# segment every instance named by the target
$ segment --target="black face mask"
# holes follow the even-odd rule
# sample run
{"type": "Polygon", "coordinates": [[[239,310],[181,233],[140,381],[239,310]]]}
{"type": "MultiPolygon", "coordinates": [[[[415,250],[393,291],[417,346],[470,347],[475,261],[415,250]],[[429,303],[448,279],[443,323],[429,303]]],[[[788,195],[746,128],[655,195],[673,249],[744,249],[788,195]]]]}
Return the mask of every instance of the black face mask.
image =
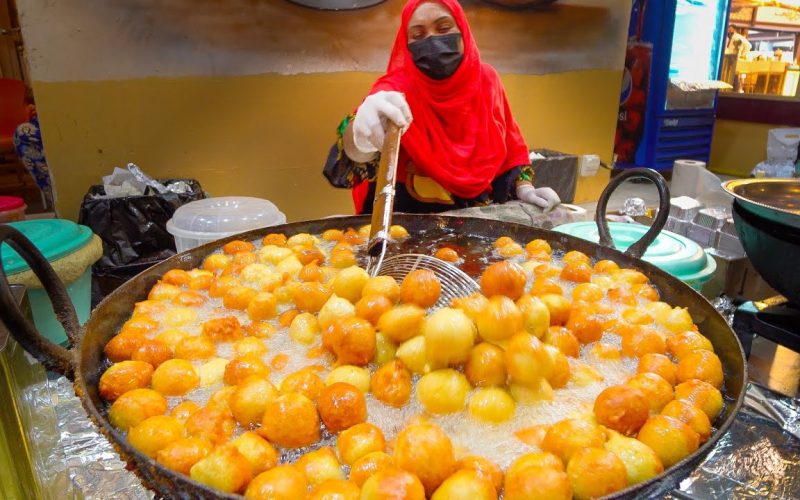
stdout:
{"type": "Polygon", "coordinates": [[[431,78],[436,80],[440,80],[450,77],[458,68],[463,58],[463,54],[460,49],[460,43],[462,39],[461,32],[442,35],[430,36],[422,40],[416,41],[408,45],[413,60],[418,69],[431,78]]]}

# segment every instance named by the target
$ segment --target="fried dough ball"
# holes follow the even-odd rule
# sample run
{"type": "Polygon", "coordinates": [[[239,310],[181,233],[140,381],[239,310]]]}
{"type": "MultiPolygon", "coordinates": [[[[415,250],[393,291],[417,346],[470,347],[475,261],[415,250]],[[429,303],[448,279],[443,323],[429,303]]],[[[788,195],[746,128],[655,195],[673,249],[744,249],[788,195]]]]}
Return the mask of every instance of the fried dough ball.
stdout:
{"type": "Polygon", "coordinates": [[[543,346],[547,354],[550,359],[549,366],[551,366],[550,374],[547,377],[547,381],[553,389],[557,389],[565,387],[569,382],[571,374],[570,364],[566,356],[559,350],[556,347],[544,344],[543,346]]]}
{"type": "Polygon", "coordinates": [[[169,301],[173,299],[182,292],[178,286],[159,281],[151,289],[148,295],[148,300],[165,301],[169,301]]]}
{"type": "Polygon", "coordinates": [[[721,392],[711,384],[701,380],[688,380],[675,386],[675,399],[688,401],[702,410],[708,417],[712,423],[719,414],[723,407],[723,400],[721,392]]]}
{"type": "Polygon", "coordinates": [[[574,498],[580,500],[601,497],[623,489],[628,486],[627,471],[623,462],[612,452],[602,448],[585,448],[577,451],[567,465],[567,473],[573,492],[574,498]]]}
{"type": "Polygon", "coordinates": [[[464,372],[470,384],[476,387],[497,386],[501,386],[505,385],[507,379],[507,375],[505,363],[505,353],[501,348],[493,344],[484,342],[474,346],[470,352],[466,363],[464,372]]]}
{"type": "Polygon", "coordinates": [[[696,350],[684,356],[678,364],[676,373],[677,381],[680,383],[693,379],[701,380],[709,383],[718,389],[722,388],[723,382],[723,373],[721,361],[717,355],[710,351],[704,350],[696,350]]]}
{"type": "Polygon", "coordinates": [[[594,414],[598,423],[627,436],[633,436],[649,417],[649,406],[643,392],[636,388],[624,385],[616,385],[603,390],[596,398],[594,404],[594,414]]]}
{"type": "Polygon", "coordinates": [[[523,254],[524,250],[520,244],[515,242],[503,246],[497,249],[497,254],[505,259],[509,259],[523,254]]]}
{"type": "Polygon", "coordinates": [[[319,248],[315,247],[307,248],[297,246],[292,248],[298,261],[305,267],[307,265],[311,263],[318,262],[325,262],[325,256],[319,248]]]}
{"type": "Polygon", "coordinates": [[[602,288],[596,284],[592,283],[581,283],[574,288],[572,292],[572,299],[575,301],[592,302],[596,302],[602,299],[604,295],[604,292],[602,288]]]}
{"type": "Polygon", "coordinates": [[[653,353],[649,353],[640,358],[637,368],[637,373],[655,373],[661,376],[671,385],[675,385],[677,379],[676,377],[677,367],[668,357],[663,354],[653,353]]]}
{"type": "Polygon", "coordinates": [[[345,383],[335,383],[324,388],[321,392],[317,400],[319,415],[329,431],[334,434],[366,421],[367,416],[366,401],[362,392],[352,385],[345,383]]]}
{"type": "Polygon", "coordinates": [[[222,275],[212,280],[208,290],[208,295],[213,298],[222,298],[229,289],[239,286],[242,286],[240,280],[232,276],[226,275],[222,275]]]}
{"type": "Polygon", "coordinates": [[[400,225],[391,225],[389,229],[389,234],[392,239],[401,239],[407,237],[409,234],[406,228],[400,225]]]}
{"type": "Polygon", "coordinates": [[[204,439],[195,437],[190,437],[177,440],[171,443],[157,452],[156,457],[157,462],[170,469],[185,475],[189,475],[191,467],[196,463],[210,454],[214,447],[211,443],[204,439]]]}
{"type": "Polygon", "coordinates": [[[530,254],[543,253],[549,254],[552,253],[552,249],[550,245],[546,240],[540,239],[535,239],[526,244],[525,250],[530,254]]]}
{"type": "Polygon", "coordinates": [[[381,295],[372,294],[370,295],[365,295],[355,304],[356,316],[360,318],[365,319],[374,325],[377,325],[381,316],[385,313],[392,309],[393,305],[389,299],[381,295]]]}
{"type": "Polygon", "coordinates": [[[264,378],[255,376],[244,379],[236,388],[231,397],[229,404],[234,418],[244,427],[251,427],[262,421],[267,404],[278,397],[279,393],[273,384],[264,378]]]}
{"type": "Polygon", "coordinates": [[[122,361],[112,365],[104,372],[99,381],[99,390],[100,394],[105,400],[113,402],[121,396],[126,393],[133,390],[147,387],[150,383],[154,373],[153,367],[148,363],[141,361],[122,361]]]}
{"type": "Polygon", "coordinates": [[[662,319],[657,318],[656,321],[668,330],[674,333],[680,333],[688,330],[692,330],[693,325],[693,321],[689,313],[687,308],[677,307],[673,309],[662,319]]]}
{"type": "Polygon", "coordinates": [[[526,333],[518,333],[511,338],[505,350],[505,364],[510,380],[516,384],[532,388],[540,379],[546,379],[551,374],[552,368],[551,360],[542,344],[536,337],[526,333]]]}
{"type": "Polygon", "coordinates": [[[233,255],[233,267],[240,269],[252,264],[258,263],[258,258],[257,254],[253,251],[241,251],[243,252],[238,252],[233,255]]]}
{"type": "Polygon", "coordinates": [[[561,295],[563,292],[563,288],[552,280],[536,274],[536,277],[530,289],[530,295],[535,296],[539,296],[549,294],[561,295]]]}
{"type": "Polygon", "coordinates": [[[663,415],[675,418],[688,425],[694,431],[698,434],[701,443],[707,441],[711,433],[711,423],[707,415],[699,408],[687,401],[683,400],[673,400],[665,406],[661,413],[663,415]]]}
{"type": "Polygon", "coordinates": [[[273,336],[275,332],[275,327],[266,321],[254,321],[245,327],[244,331],[247,336],[251,336],[256,338],[263,339],[269,338],[273,336]]]}
{"type": "Polygon", "coordinates": [[[332,336],[332,349],[337,358],[337,364],[350,364],[358,366],[365,366],[374,359],[376,348],[376,335],[375,330],[371,323],[363,319],[355,317],[347,317],[334,322],[332,336]]]}
{"type": "Polygon", "coordinates": [[[595,264],[593,269],[595,273],[607,274],[611,274],[616,271],[620,269],[618,265],[614,262],[609,260],[600,260],[595,264]]]}
{"type": "Polygon", "coordinates": [[[324,271],[317,263],[317,261],[312,261],[304,266],[298,274],[298,279],[303,282],[324,282],[326,277],[324,271]]]}
{"type": "Polygon", "coordinates": [[[554,392],[552,387],[546,379],[539,379],[536,383],[531,386],[526,386],[514,383],[509,384],[508,389],[515,401],[522,404],[534,404],[543,401],[552,401],[554,398],[554,392]]]}
{"type": "Polygon", "coordinates": [[[650,353],[663,354],[666,352],[666,346],[663,336],[656,331],[648,327],[640,326],[634,329],[630,334],[622,336],[622,352],[625,356],[632,357],[640,357],[650,353]]]}
{"type": "Polygon", "coordinates": [[[664,468],[658,456],[650,447],[638,440],[633,438],[625,437],[620,434],[612,431],[609,439],[605,444],[605,449],[615,454],[623,463],[627,472],[628,485],[633,485],[646,481],[662,473],[664,468]]]}
{"type": "Polygon", "coordinates": [[[284,328],[288,328],[291,324],[294,319],[300,312],[296,309],[291,309],[285,311],[279,315],[278,320],[279,325],[284,328]]]}
{"type": "Polygon", "coordinates": [[[344,231],[337,229],[327,229],[322,234],[322,239],[325,241],[335,241],[337,242],[342,240],[344,236],[344,231]]]}
{"type": "Polygon", "coordinates": [[[190,279],[188,286],[192,290],[208,290],[213,282],[214,277],[213,273],[205,270],[193,269],[188,272],[190,279]]]}
{"type": "Polygon", "coordinates": [[[142,388],[134,389],[123,394],[116,399],[109,410],[109,420],[113,426],[120,430],[125,431],[129,428],[137,425],[150,417],[166,413],[167,407],[167,402],[165,398],[157,392],[150,389],[142,388]]]}
{"type": "Polygon", "coordinates": [[[417,397],[428,412],[438,414],[445,414],[458,412],[464,409],[470,388],[469,383],[464,375],[456,370],[444,369],[425,374],[417,383],[416,392],[417,397]]]}
{"type": "MultiPolygon", "coordinates": [[[[210,409],[214,409],[222,411],[228,416],[232,416],[230,409],[230,400],[236,389],[236,386],[224,386],[213,392],[205,406],[210,409]]],[[[222,361],[227,361],[223,359],[222,361]]]]}
{"type": "Polygon", "coordinates": [[[526,274],[523,268],[519,265],[513,262],[507,261],[502,261],[490,265],[482,274],[480,280],[481,291],[487,297],[491,297],[497,295],[504,295],[515,301],[521,297],[524,291],[527,280],[526,274]]]}
{"type": "Polygon", "coordinates": [[[423,336],[417,336],[402,343],[396,350],[396,358],[402,361],[405,366],[413,373],[419,374],[423,374],[433,369],[444,368],[447,364],[429,364],[426,352],[426,338],[423,336]]]}
{"type": "Polygon", "coordinates": [[[573,371],[571,373],[571,381],[579,387],[585,387],[602,381],[606,378],[593,367],[579,362],[573,371]]]}
{"type": "Polygon", "coordinates": [[[280,261],[275,267],[275,272],[282,273],[287,276],[292,277],[297,276],[303,267],[303,263],[293,254],[288,257],[280,261]]]}
{"type": "Polygon", "coordinates": [[[299,458],[295,464],[300,470],[304,472],[311,486],[315,486],[327,480],[332,479],[344,480],[344,476],[339,462],[332,448],[328,447],[324,447],[319,449],[305,454],[299,458]]]}
{"type": "Polygon", "coordinates": [[[550,313],[550,325],[564,325],[568,321],[572,306],[571,302],[562,295],[552,294],[544,294],[539,297],[546,305],[550,313]]]}
{"type": "Polygon", "coordinates": [[[582,448],[596,447],[601,449],[606,439],[606,434],[600,426],[586,420],[573,418],[562,420],[551,426],[546,433],[541,445],[542,449],[559,457],[564,463],[568,463],[574,454],[582,448]]]}
{"type": "Polygon", "coordinates": [[[463,500],[497,500],[497,492],[491,482],[471,470],[457,470],[441,484],[431,497],[432,500],[462,499],[463,500]]]}
{"type": "Polygon", "coordinates": [[[343,365],[333,369],[324,381],[327,386],[337,383],[345,383],[353,386],[363,393],[369,392],[370,375],[368,370],[362,367],[350,365],[343,365]]]}
{"type": "Polygon", "coordinates": [[[189,435],[206,439],[215,445],[220,445],[229,441],[233,434],[235,429],[236,423],[230,413],[229,409],[220,405],[214,405],[209,402],[208,405],[192,413],[186,421],[186,430],[189,435]]]}
{"type": "Polygon", "coordinates": [[[300,393],[290,392],[269,401],[266,406],[262,425],[257,432],[271,442],[281,447],[290,448],[296,448],[308,446],[317,442],[320,438],[319,417],[313,401],[300,393]]]}
{"type": "Polygon", "coordinates": [[[391,341],[381,332],[376,332],[376,352],[373,361],[377,366],[381,366],[396,358],[396,345],[391,341]]]}
{"type": "Polygon", "coordinates": [[[204,259],[203,265],[203,269],[209,271],[214,272],[218,272],[223,270],[231,264],[232,260],[230,256],[223,254],[212,254],[204,259]]]}
{"type": "Polygon", "coordinates": [[[226,385],[237,385],[245,379],[251,376],[257,376],[266,379],[269,375],[269,369],[259,356],[254,354],[247,354],[242,356],[238,356],[232,359],[225,367],[223,380],[226,385]]]}
{"type": "Polygon", "coordinates": [[[153,367],[157,367],[162,363],[172,358],[173,357],[173,353],[169,346],[158,340],[152,339],[154,340],[145,340],[134,350],[130,358],[135,361],[142,361],[148,363],[153,367]]]}
{"type": "Polygon", "coordinates": [[[195,368],[190,362],[183,359],[171,359],[161,364],[152,374],[152,388],[157,391],[167,396],[181,396],[196,388],[200,383],[200,378],[195,368]]]}
{"type": "Polygon", "coordinates": [[[231,342],[243,338],[243,331],[239,320],[233,316],[224,317],[211,319],[202,324],[202,333],[214,342],[231,342]]]}
{"type": "Polygon", "coordinates": [[[329,258],[330,265],[339,269],[345,268],[356,265],[357,261],[356,257],[352,250],[348,249],[340,249],[334,248],[331,252],[329,258]]]}
{"type": "Polygon", "coordinates": [[[653,449],[660,459],[665,468],[669,468],[698,449],[699,445],[699,435],[686,424],[675,418],[662,415],[653,415],[640,429],[637,439],[653,449]]]}
{"type": "Polygon", "coordinates": [[[601,342],[597,342],[592,347],[590,351],[590,355],[598,359],[607,360],[619,360],[622,356],[621,350],[617,347],[615,345],[601,342]]]}
{"type": "Polygon", "coordinates": [[[456,470],[466,470],[474,472],[477,476],[486,480],[492,485],[496,492],[499,492],[503,485],[503,474],[499,467],[489,460],[483,457],[475,455],[471,455],[460,459],[456,465],[456,470]]]}
{"type": "Polygon", "coordinates": [[[175,349],[175,357],[187,360],[199,360],[211,358],[216,354],[216,346],[214,342],[207,337],[203,336],[187,336],[178,343],[175,349]]]}
{"type": "Polygon", "coordinates": [[[451,474],[457,469],[452,445],[450,439],[438,426],[427,423],[419,423],[407,426],[398,433],[394,449],[394,459],[397,466],[416,475],[422,483],[429,495],[451,474]]]}
{"type": "Polygon", "coordinates": [[[258,321],[270,319],[275,317],[277,309],[277,298],[272,293],[266,292],[252,294],[245,306],[249,317],[252,321],[258,321]]]}
{"type": "Polygon", "coordinates": [[[151,458],[155,458],[157,452],[172,443],[185,437],[185,429],[183,423],[173,417],[164,415],[156,415],[146,419],[137,425],[129,428],[127,437],[130,444],[139,451],[151,458]]]}
{"type": "Polygon", "coordinates": [[[361,298],[363,288],[370,278],[369,274],[363,269],[357,266],[352,266],[341,270],[333,280],[332,284],[333,290],[335,294],[346,299],[352,303],[356,303],[361,298]]]}
{"type": "Polygon", "coordinates": [[[318,318],[320,326],[323,331],[338,321],[338,320],[355,316],[355,306],[344,298],[339,297],[334,294],[328,299],[319,311],[318,318]]]}
{"type": "Polygon", "coordinates": [[[321,333],[320,327],[317,318],[312,314],[307,312],[296,315],[291,322],[289,329],[289,336],[298,343],[309,345],[314,344],[321,333]]]}
{"type": "Polygon", "coordinates": [[[325,385],[321,378],[309,367],[305,367],[300,369],[284,378],[281,384],[281,393],[289,393],[293,392],[302,394],[311,400],[315,402],[325,387],[325,385]]]}
{"type": "Polygon", "coordinates": [[[234,351],[238,356],[251,355],[261,356],[267,352],[267,348],[262,340],[255,337],[246,337],[234,344],[234,351]]]}
{"type": "Polygon", "coordinates": [[[188,286],[191,279],[191,277],[187,271],[180,269],[171,269],[162,276],[161,281],[168,284],[179,286],[188,286]]]}
{"type": "Polygon", "coordinates": [[[460,297],[454,298],[451,302],[451,307],[464,311],[473,321],[477,321],[478,317],[488,303],[488,299],[480,293],[477,292],[466,297],[460,297]]]}
{"type": "Polygon", "coordinates": [[[713,352],[713,346],[708,338],[692,330],[688,330],[676,334],[669,337],[666,342],[668,352],[680,362],[685,357],[695,351],[702,350],[713,352]]]}
{"type": "Polygon", "coordinates": [[[653,323],[654,319],[652,315],[642,308],[637,307],[633,307],[624,310],[621,315],[621,318],[626,322],[637,325],[645,325],[653,323]]]}
{"type": "Polygon", "coordinates": [[[647,401],[651,411],[655,413],[660,412],[667,403],[674,399],[673,387],[662,377],[654,373],[640,373],[627,380],[626,385],[637,388],[643,392],[647,401]]]}
{"type": "Polygon", "coordinates": [[[423,308],[428,308],[435,304],[439,299],[441,292],[441,283],[432,270],[425,269],[418,269],[409,273],[404,279],[400,287],[400,300],[407,304],[414,304],[423,308]]]}
{"type": "Polygon", "coordinates": [[[418,335],[420,333],[425,316],[425,310],[416,305],[410,304],[403,304],[395,307],[382,314],[377,323],[377,329],[385,335],[390,340],[394,342],[400,343],[418,335]]]}
{"type": "Polygon", "coordinates": [[[494,247],[498,249],[503,247],[507,245],[515,243],[513,239],[508,236],[502,236],[495,240],[494,245],[494,247]]]}
{"type": "Polygon", "coordinates": [[[434,255],[437,258],[444,261],[452,263],[458,262],[460,258],[458,254],[454,249],[447,247],[442,247],[437,250],[434,255]]]}
{"type": "Polygon", "coordinates": [[[566,356],[575,358],[579,357],[580,351],[580,343],[573,333],[568,328],[554,326],[549,328],[544,339],[545,343],[553,346],[559,349],[566,356]]]}
{"type": "Polygon", "coordinates": [[[341,432],[337,440],[337,449],[340,460],[347,465],[353,465],[360,459],[365,456],[374,452],[383,452],[385,448],[385,440],[381,429],[370,423],[363,422],[352,426],[341,432]]]}
{"type": "Polygon", "coordinates": [[[247,432],[234,439],[231,443],[248,461],[254,474],[257,474],[266,470],[274,468],[278,462],[278,454],[272,445],[264,439],[253,432],[247,432]]]}
{"type": "Polygon", "coordinates": [[[390,276],[378,276],[374,277],[370,277],[362,289],[362,296],[381,295],[387,298],[390,302],[395,303],[400,297],[400,286],[394,278],[390,276]]]}
{"type": "Polygon", "coordinates": [[[200,409],[198,404],[190,400],[184,400],[176,406],[173,409],[170,413],[170,415],[176,418],[183,423],[194,413],[200,409]]]}
{"type": "Polygon", "coordinates": [[[477,317],[477,326],[480,337],[489,342],[496,342],[506,340],[516,333],[522,331],[524,326],[523,317],[522,313],[515,303],[509,298],[505,296],[500,295],[490,298],[487,304],[477,317]]]}
{"type": "Polygon", "coordinates": [[[190,470],[190,477],[196,481],[227,493],[241,492],[252,479],[252,473],[249,461],[231,444],[227,444],[216,449],[192,466],[190,470]]]}
{"type": "Polygon", "coordinates": [[[395,360],[384,365],[373,373],[370,383],[370,390],[377,399],[393,407],[399,408],[405,405],[408,401],[412,392],[411,374],[401,361],[395,360]]]}
{"type": "Polygon", "coordinates": [[[513,398],[503,389],[496,387],[486,387],[476,390],[471,396],[468,407],[470,415],[480,420],[493,423],[498,423],[506,421],[514,417],[516,405],[513,398]]]}
{"type": "Polygon", "coordinates": [[[449,308],[441,308],[426,318],[422,324],[421,333],[425,337],[426,354],[428,362],[435,366],[448,366],[461,364],[467,361],[475,340],[476,334],[475,324],[462,310],[449,308]]]}
{"type": "Polygon", "coordinates": [[[305,498],[307,493],[308,483],[304,473],[299,468],[294,465],[284,464],[263,472],[254,478],[249,484],[245,492],[245,498],[252,500],[295,500],[305,498]]]}
{"type": "Polygon", "coordinates": [[[550,500],[563,499],[567,500],[572,498],[572,488],[567,475],[564,471],[562,465],[558,468],[545,466],[530,465],[507,473],[504,482],[504,500],[550,500]]]}
{"type": "Polygon", "coordinates": [[[173,300],[172,298],[172,303],[179,306],[190,307],[200,306],[206,302],[206,297],[202,294],[193,290],[186,290],[177,295],[173,300]]]}
{"type": "Polygon", "coordinates": [[[569,316],[565,326],[570,330],[581,343],[586,344],[600,340],[603,334],[603,321],[595,314],[593,309],[589,307],[585,307],[580,304],[576,304],[569,313],[569,316]]]}
{"type": "Polygon", "coordinates": [[[233,255],[240,252],[251,252],[255,251],[255,247],[252,243],[240,240],[234,240],[225,244],[222,248],[223,252],[229,255],[233,255]]]}
{"type": "Polygon", "coordinates": [[[424,500],[426,497],[426,491],[420,479],[414,474],[404,470],[392,467],[380,471],[369,477],[363,484],[361,491],[361,500],[385,500],[389,499],[418,500],[424,500]]]}
{"type": "Polygon", "coordinates": [[[120,332],[121,333],[147,334],[155,331],[159,326],[159,322],[155,320],[146,314],[137,314],[125,322],[120,332]]]}
{"type": "MultiPolygon", "coordinates": [[[[197,320],[198,314],[195,310],[188,307],[171,307],[163,314],[162,321],[165,326],[170,327],[178,327],[187,325],[193,323],[197,320]]],[[[182,292],[173,299],[173,303],[181,297],[186,292],[182,292]]]]}
{"type": "Polygon", "coordinates": [[[589,283],[592,275],[592,269],[590,265],[583,262],[572,261],[574,262],[566,262],[560,274],[561,279],[577,283],[589,283]]]}
{"type": "Polygon", "coordinates": [[[386,453],[381,451],[371,452],[356,460],[352,465],[350,469],[349,479],[361,488],[367,479],[378,472],[395,467],[394,461],[392,457],[386,453]]]}
{"type": "Polygon", "coordinates": [[[291,289],[292,300],[300,311],[315,313],[320,311],[329,300],[333,293],[332,289],[326,284],[315,281],[311,281],[297,285],[291,289]]]}
{"type": "Polygon", "coordinates": [[[550,324],[550,312],[546,304],[536,297],[528,295],[523,295],[516,304],[522,313],[524,329],[529,333],[541,339],[545,336],[550,324]]]}
{"type": "Polygon", "coordinates": [[[324,481],[312,489],[305,500],[359,500],[360,496],[360,488],[352,481],[340,479],[329,479],[324,481]]]}

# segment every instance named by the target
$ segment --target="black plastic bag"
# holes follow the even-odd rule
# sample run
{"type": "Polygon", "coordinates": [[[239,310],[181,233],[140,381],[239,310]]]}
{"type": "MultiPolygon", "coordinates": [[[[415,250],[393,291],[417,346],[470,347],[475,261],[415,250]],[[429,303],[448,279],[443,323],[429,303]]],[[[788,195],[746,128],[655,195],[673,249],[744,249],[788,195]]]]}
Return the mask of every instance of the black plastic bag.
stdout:
{"type": "Polygon", "coordinates": [[[103,256],[93,267],[94,284],[93,289],[93,304],[123,283],[145,269],[175,254],[176,250],[173,236],[166,231],[166,223],[181,205],[206,197],[199,183],[192,179],[167,179],[159,181],[165,185],[179,180],[183,180],[191,186],[191,192],[179,194],[169,192],[117,198],[94,198],[105,193],[103,185],[95,185],[90,188],[82,203],[78,222],[89,227],[103,240],[103,256]]]}

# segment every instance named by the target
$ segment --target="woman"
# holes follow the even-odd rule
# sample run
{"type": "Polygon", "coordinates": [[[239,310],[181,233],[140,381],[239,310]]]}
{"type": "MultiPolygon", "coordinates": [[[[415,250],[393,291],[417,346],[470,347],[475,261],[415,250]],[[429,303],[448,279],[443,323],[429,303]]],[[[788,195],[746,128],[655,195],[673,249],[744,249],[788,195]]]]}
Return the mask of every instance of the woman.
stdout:
{"type": "Polygon", "coordinates": [[[395,211],[416,213],[434,212],[507,201],[514,198],[549,209],[561,202],[551,188],[534,188],[528,150],[519,128],[511,113],[503,86],[495,70],[482,62],[463,10],[456,0],[410,0],[403,9],[401,26],[396,38],[386,74],[377,81],[355,114],[345,118],[338,130],[339,140],[332,150],[325,168],[325,175],[334,186],[352,188],[356,213],[371,213],[375,187],[374,178],[389,121],[404,129],[399,157],[395,211]]]}

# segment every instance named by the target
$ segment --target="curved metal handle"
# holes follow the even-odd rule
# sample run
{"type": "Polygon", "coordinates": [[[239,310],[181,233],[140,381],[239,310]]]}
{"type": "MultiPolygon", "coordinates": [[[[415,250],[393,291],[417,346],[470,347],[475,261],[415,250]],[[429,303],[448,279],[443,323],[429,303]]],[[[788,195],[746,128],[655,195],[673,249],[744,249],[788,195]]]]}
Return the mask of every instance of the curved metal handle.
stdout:
{"type": "MultiPolygon", "coordinates": [[[[2,263],[2,256],[0,256],[0,317],[13,337],[21,344],[23,348],[49,369],[60,372],[72,380],[75,368],[73,352],[58,345],[45,338],[22,313],[13,297],[2,263]]],[[[51,301],[57,318],[66,331],[71,345],[75,345],[80,326],[75,310],[64,285],[47,260],[31,242],[19,231],[8,225],[0,225],[0,245],[5,242],[25,260],[42,283],[51,301]]]]}
{"type": "Polygon", "coordinates": [[[635,178],[649,180],[655,184],[659,195],[659,208],[658,213],[652,225],[642,238],[627,249],[624,253],[629,256],[640,259],[666,224],[669,213],[670,194],[666,181],[662,175],[655,170],[644,168],[637,168],[624,171],[612,179],[602,193],[598,201],[595,219],[599,233],[599,244],[606,247],[615,248],[606,219],[606,213],[608,201],[612,193],[625,181],[635,178]]]}

